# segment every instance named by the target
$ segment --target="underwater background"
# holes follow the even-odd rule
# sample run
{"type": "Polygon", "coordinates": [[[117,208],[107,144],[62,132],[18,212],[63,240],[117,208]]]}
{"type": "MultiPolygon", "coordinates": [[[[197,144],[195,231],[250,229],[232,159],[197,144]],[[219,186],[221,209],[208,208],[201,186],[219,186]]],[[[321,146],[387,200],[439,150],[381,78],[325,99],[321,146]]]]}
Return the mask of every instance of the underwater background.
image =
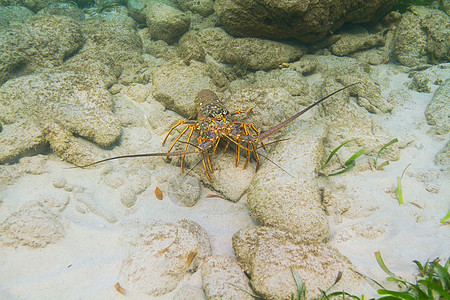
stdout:
{"type": "Polygon", "coordinates": [[[430,297],[447,297],[450,284],[450,167],[450,2],[445,0],[337,0],[291,0],[100,0],[96,1],[0,0],[0,299],[230,299],[312,299],[339,296],[378,298],[385,294],[419,297],[419,288],[430,297]],[[272,133],[271,129],[331,93],[335,93],[291,123],[272,133]],[[218,117],[198,101],[204,89],[223,115],[218,117]],[[219,133],[218,123],[227,129],[202,152],[205,140],[219,133]],[[121,156],[155,153],[160,156],[115,158],[121,156]],[[429,278],[429,290],[421,278],[429,278]],[[167,150],[176,154],[165,158],[167,150]],[[209,115],[198,112],[205,107],[209,115]]]}

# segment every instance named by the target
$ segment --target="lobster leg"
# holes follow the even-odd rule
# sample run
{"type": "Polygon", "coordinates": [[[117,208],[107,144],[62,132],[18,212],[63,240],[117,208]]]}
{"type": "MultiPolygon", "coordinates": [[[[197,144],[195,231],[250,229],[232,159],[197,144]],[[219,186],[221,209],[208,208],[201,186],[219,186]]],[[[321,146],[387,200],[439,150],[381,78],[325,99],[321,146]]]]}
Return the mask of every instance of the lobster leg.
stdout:
{"type": "Polygon", "coordinates": [[[240,156],[240,148],[241,148],[239,144],[236,148],[236,153],[235,166],[236,168],[239,164],[240,156]]]}
{"type": "Polygon", "coordinates": [[[209,156],[207,150],[199,152],[201,153],[201,154],[203,166],[208,179],[211,182],[213,182],[213,180],[210,174],[209,166],[210,162],[209,156]]]}
{"type": "MultiPolygon", "coordinates": [[[[196,127],[192,126],[191,126],[189,131],[188,136],[184,149],[184,151],[186,151],[193,134],[194,128],[196,127]]],[[[183,174],[184,170],[184,167],[185,155],[182,155],[181,160],[181,171],[183,174]]],[[[187,130],[187,127],[186,128],[187,130]]]]}
{"type": "MultiPolygon", "coordinates": [[[[243,169],[246,169],[249,163],[251,155],[250,150],[250,146],[249,142],[246,143],[247,149],[247,154],[245,163],[243,169]]],[[[250,135],[248,128],[245,123],[243,125],[244,131],[246,135],[250,135]]],[[[252,143],[253,148],[254,147],[254,143],[252,143]]],[[[256,153],[256,149],[254,149],[255,151],[256,153]]]]}
{"type": "Polygon", "coordinates": [[[206,153],[205,157],[206,155],[208,167],[211,173],[214,172],[214,168],[213,168],[210,156],[208,151],[207,149],[205,153],[206,153]]]}
{"type": "MultiPolygon", "coordinates": [[[[247,123],[245,124],[254,131],[254,134],[255,132],[258,137],[260,133],[259,132],[255,127],[253,123],[247,123]]],[[[265,149],[265,144],[261,141],[260,140],[261,146],[265,151],[266,147],[265,149]]]]}
{"type": "MultiPolygon", "coordinates": [[[[188,128],[190,126],[195,126],[197,122],[195,121],[190,121],[182,120],[178,122],[173,126],[171,128],[166,135],[162,143],[162,146],[164,146],[166,141],[168,137],[175,128],[181,125],[186,124],[188,128]]],[[[176,140],[177,141],[183,134],[187,129],[180,134],[176,140]]],[[[171,147],[172,148],[175,143],[173,143],[171,147]]],[[[170,151],[171,150],[167,151],[170,152],[170,151]]]]}
{"type": "Polygon", "coordinates": [[[249,108],[244,110],[240,109],[230,114],[232,116],[239,114],[246,113],[252,112],[250,111],[254,108],[253,106],[249,108]]]}

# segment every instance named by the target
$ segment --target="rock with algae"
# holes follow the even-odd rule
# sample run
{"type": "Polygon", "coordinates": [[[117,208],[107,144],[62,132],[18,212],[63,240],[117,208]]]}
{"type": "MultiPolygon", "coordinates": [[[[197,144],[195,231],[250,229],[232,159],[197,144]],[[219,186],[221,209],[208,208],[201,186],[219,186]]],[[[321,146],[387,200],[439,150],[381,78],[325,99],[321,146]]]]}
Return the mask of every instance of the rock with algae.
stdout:
{"type": "Polygon", "coordinates": [[[6,127],[0,135],[0,159],[1,163],[13,162],[20,157],[29,153],[42,151],[42,146],[46,141],[50,142],[50,147],[62,158],[72,163],[83,164],[90,162],[93,158],[87,147],[77,142],[73,134],[84,137],[101,146],[111,145],[119,136],[121,132],[120,123],[112,112],[114,103],[111,96],[100,79],[83,73],[67,72],[60,73],[43,73],[21,77],[7,82],[0,88],[0,122],[6,127]],[[22,137],[21,142],[17,144],[17,134],[22,137]]]}
{"type": "Polygon", "coordinates": [[[44,69],[62,65],[65,59],[82,46],[83,38],[79,24],[74,20],[68,17],[60,16],[46,16],[39,18],[34,18],[23,24],[6,30],[0,31],[0,84],[19,73],[30,73],[44,69]]]}
{"type": "Polygon", "coordinates": [[[323,148],[322,141],[326,133],[323,127],[303,122],[298,122],[291,127],[288,133],[289,140],[278,144],[268,157],[278,165],[276,166],[265,161],[253,179],[249,188],[247,196],[247,203],[252,216],[263,225],[272,226],[279,229],[301,235],[307,240],[318,241],[326,239],[329,233],[328,221],[320,203],[320,193],[318,185],[315,179],[323,148]]]}
{"type": "Polygon", "coordinates": [[[195,33],[189,34],[185,39],[182,44],[187,43],[186,38],[189,42],[189,48],[184,46],[180,49],[183,58],[192,57],[195,59],[202,58],[199,51],[203,52],[210,55],[219,62],[224,62],[255,70],[265,70],[277,68],[281,65],[297,59],[306,53],[306,47],[299,43],[294,43],[288,44],[266,39],[254,38],[235,38],[229,35],[222,29],[215,27],[203,29],[195,33]]]}
{"type": "Polygon", "coordinates": [[[146,19],[147,25],[153,38],[164,40],[165,42],[170,43],[174,42],[179,36],[188,31],[190,24],[190,18],[180,10],[161,2],[155,1],[147,1],[146,6],[143,11],[146,19]]]}
{"type": "Polygon", "coordinates": [[[306,286],[306,299],[317,299],[321,294],[319,289],[325,290],[333,285],[339,272],[343,272],[343,276],[339,283],[333,287],[333,291],[340,290],[351,291],[357,289],[361,282],[361,278],[354,273],[350,261],[331,246],[323,243],[305,243],[300,237],[269,227],[253,227],[238,231],[233,237],[233,247],[238,261],[250,278],[250,283],[256,293],[264,299],[291,299],[292,295],[296,295],[297,289],[291,269],[295,270],[306,286]]]}
{"type": "Polygon", "coordinates": [[[363,23],[377,20],[385,15],[396,4],[396,0],[356,1],[350,0],[328,1],[308,1],[304,0],[292,1],[267,0],[263,1],[253,0],[215,0],[214,8],[222,24],[229,33],[236,36],[244,36],[276,38],[295,38],[305,42],[311,43],[326,37],[329,33],[338,29],[345,23],[363,23]]]}
{"type": "Polygon", "coordinates": [[[435,164],[439,166],[443,166],[449,168],[450,166],[450,140],[436,155],[434,161],[435,164]]]}
{"type": "Polygon", "coordinates": [[[403,14],[400,22],[396,30],[394,41],[394,48],[393,53],[401,64],[411,67],[437,61],[449,61],[450,57],[450,17],[440,10],[428,8],[423,6],[413,6],[410,10],[403,14]]]}
{"type": "Polygon", "coordinates": [[[249,284],[249,280],[237,263],[237,262],[234,258],[226,256],[211,256],[205,260],[205,262],[202,267],[202,275],[203,287],[208,298],[209,299],[237,299],[250,300],[254,298],[244,291],[250,292],[252,290],[249,284]]]}
{"type": "Polygon", "coordinates": [[[123,22],[94,18],[86,20],[82,23],[81,28],[84,40],[84,44],[77,54],[69,58],[62,67],[62,70],[76,71],[80,71],[100,76],[108,87],[115,83],[117,79],[125,70],[130,69],[140,68],[140,60],[142,52],[142,41],[137,32],[131,18],[125,16],[123,22]]]}
{"type": "Polygon", "coordinates": [[[126,289],[135,289],[153,296],[160,296],[168,293],[175,289],[184,276],[190,272],[195,272],[205,258],[211,255],[211,246],[207,234],[202,227],[193,221],[181,220],[177,224],[161,223],[155,223],[145,228],[135,242],[123,264],[120,274],[119,283],[126,289]]]}
{"type": "Polygon", "coordinates": [[[434,127],[436,133],[440,135],[446,135],[450,130],[450,79],[447,79],[443,85],[438,88],[433,97],[433,98],[427,107],[425,111],[425,115],[428,123],[434,127]]]}

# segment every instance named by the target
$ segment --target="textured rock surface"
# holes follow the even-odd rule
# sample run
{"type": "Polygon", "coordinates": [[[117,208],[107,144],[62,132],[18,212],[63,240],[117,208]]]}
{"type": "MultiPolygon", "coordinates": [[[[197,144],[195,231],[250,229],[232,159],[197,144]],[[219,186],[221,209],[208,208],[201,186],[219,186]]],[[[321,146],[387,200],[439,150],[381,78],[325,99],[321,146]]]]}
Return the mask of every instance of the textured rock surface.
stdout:
{"type": "Polygon", "coordinates": [[[33,19],[23,25],[21,32],[20,39],[29,46],[23,49],[28,59],[30,67],[34,68],[54,66],[58,66],[62,64],[64,59],[81,47],[83,40],[80,27],[76,21],[71,18],[62,16],[48,16],[40,18],[33,19]]]}
{"type": "Polygon", "coordinates": [[[330,46],[331,52],[335,55],[344,56],[357,51],[368,49],[375,47],[383,46],[385,42],[385,38],[379,34],[369,34],[365,28],[361,27],[357,27],[355,26],[350,29],[347,29],[343,31],[338,33],[341,37],[337,42],[330,46]]]}
{"type": "Polygon", "coordinates": [[[207,234],[197,223],[186,220],[181,220],[176,225],[172,224],[155,223],[145,229],[134,243],[134,245],[130,251],[128,257],[124,260],[120,275],[119,283],[126,289],[135,289],[153,296],[161,296],[175,289],[178,284],[183,277],[190,272],[195,272],[205,258],[211,255],[211,248],[207,234]]]}
{"type": "Polygon", "coordinates": [[[190,60],[204,61],[205,57],[205,52],[203,48],[199,43],[197,34],[193,31],[189,31],[180,38],[179,43],[179,49],[180,55],[183,60],[186,64],[190,64],[190,60]]]}
{"type": "Polygon", "coordinates": [[[34,1],[20,0],[1,0],[0,3],[3,6],[11,6],[18,5],[23,6],[35,12],[51,4],[52,3],[59,2],[63,2],[59,0],[38,0],[34,1]]]}
{"type": "Polygon", "coordinates": [[[435,164],[438,165],[446,167],[450,167],[450,140],[436,155],[434,161],[435,164]]]}
{"type": "MultiPolygon", "coordinates": [[[[97,78],[81,73],[65,72],[48,74],[43,73],[21,77],[7,82],[0,89],[0,121],[9,126],[22,126],[24,122],[33,124],[24,127],[30,129],[24,130],[24,135],[37,136],[36,128],[49,136],[49,141],[55,148],[61,151],[55,151],[61,155],[70,147],[73,152],[74,156],[62,157],[68,161],[80,164],[88,162],[92,159],[82,145],[75,144],[72,138],[72,133],[85,137],[102,146],[107,146],[113,143],[119,136],[121,132],[121,127],[119,122],[112,112],[114,103],[108,91],[104,89],[104,83],[97,78]],[[62,131],[66,131],[57,138],[57,134],[62,131]],[[51,125],[56,124],[49,130],[47,126],[51,125]],[[78,149],[71,147],[83,147],[78,149]]],[[[15,144],[17,154],[25,153],[29,150],[30,142],[36,140],[31,138],[22,144],[15,144]]],[[[12,143],[15,139],[14,135],[6,136],[5,131],[1,133],[3,142],[2,147],[12,143]]],[[[9,162],[17,159],[17,155],[6,153],[0,158],[0,162],[9,162]]]]}
{"type": "Polygon", "coordinates": [[[333,284],[339,272],[343,272],[343,278],[332,290],[346,291],[346,286],[353,286],[352,292],[360,278],[351,270],[352,266],[347,258],[340,254],[337,250],[326,244],[320,243],[305,243],[299,237],[268,227],[254,227],[238,231],[233,237],[233,246],[238,261],[250,278],[250,283],[256,293],[266,299],[290,299],[292,295],[296,295],[297,290],[291,270],[293,268],[305,284],[307,300],[321,296],[319,289],[325,290],[333,284]]]}
{"type": "Polygon", "coordinates": [[[49,5],[40,10],[35,14],[34,18],[38,17],[49,16],[64,16],[69,17],[77,21],[82,21],[85,19],[85,15],[76,3],[68,2],[63,2],[61,3],[57,2],[49,5]]]}
{"type": "Polygon", "coordinates": [[[356,2],[351,0],[329,1],[281,1],[271,0],[262,2],[254,0],[216,0],[215,5],[215,10],[222,24],[230,34],[237,36],[245,36],[278,38],[295,38],[301,41],[310,43],[326,37],[330,31],[334,31],[341,27],[345,22],[358,23],[373,21],[383,17],[385,13],[389,12],[397,2],[393,0],[380,0],[368,2],[356,2]]]}
{"type": "Polygon", "coordinates": [[[228,43],[232,41],[233,37],[227,33],[221,28],[216,27],[214,28],[208,28],[198,31],[197,36],[198,34],[198,40],[201,46],[207,54],[211,55],[217,62],[225,63],[226,61],[225,53],[227,52],[228,43]]]}
{"type": "Polygon", "coordinates": [[[261,133],[282,122],[292,115],[298,108],[299,103],[292,97],[286,89],[278,87],[279,88],[270,88],[269,80],[260,82],[261,88],[245,88],[239,89],[223,102],[230,111],[235,111],[239,109],[246,109],[253,107],[252,111],[247,114],[240,114],[233,119],[248,123],[253,123],[261,133]],[[267,86],[264,88],[261,86],[267,86]]]}
{"type": "Polygon", "coordinates": [[[61,217],[60,215],[43,207],[35,206],[37,207],[24,208],[6,218],[0,225],[0,242],[4,245],[16,247],[21,246],[26,246],[34,248],[46,247],[49,244],[57,243],[56,242],[65,236],[65,232],[61,217]]]}
{"type": "MultiPolygon", "coordinates": [[[[314,59],[316,63],[315,68],[315,72],[320,73],[323,78],[333,78],[345,85],[354,84],[352,83],[361,82],[350,89],[350,94],[357,96],[357,101],[358,105],[364,107],[369,113],[386,113],[392,110],[393,106],[382,96],[381,83],[371,75],[371,67],[367,64],[359,62],[355,59],[345,57],[325,56],[316,56],[314,59]]],[[[311,56],[305,56],[299,61],[308,60],[311,56]]],[[[322,92],[322,96],[326,96],[326,94],[322,92]]],[[[335,103],[339,103],[339,101],[332,101],[335,103]]]]}
{"type": "Polygon", "coordinates": [[[435,93],[432,100],[426,108],[425,113],[428,123],[433,126],[436,133],[442,135],[447,134],[450,130],[450,79],[447,79],[443,85],[438,88],[435,93]]]}
{"type": "Polygon", "coordinates": [[[271,69],[279,67],[282,63],[286,63],[299,58],[306,53],[306,48],[299,46],[295,46],[284,43],[268,40],[256,38],[236,38],[229,41],[226,47],[225,58],[228,63],[240,65],[253,70],[262,70],[271,69]]]}
{"type": "Polygon", "coordinates": [[[153,38],[160,39],[170,43],[187,31],[190,25],[190,21],[189,17],[179,10],[163,3],[149,1],[144,9],[144,13],[146,17],[146,23],[153,38]]]}
{"type": "Polygon", "coordinates": [[[201,288],[187,284],[184,284],[173,296],[173,300],[207,300],[206,296],[204,292],[201,288]]]}
{"type": "Polygon", "coordinates": [[[177,0],[177,2],[181,10],[185,11],[189,11],[200,14],[201,16],[205,17],[213,13],[214,11],[213,4],[214,4],[213,0],[177,0]]]}
{"type": "Polygon", "coordinates": [[[249,295],[243,291],[251,292],[252,290],[249,284],[249,281],[243,271],[239,266],[234,258],[223,256],[211,256],[205,260],[205,262],[202,267],[202,273],[203,289],[204,289],[208,299],[240,299],[247,300],[254,299],[249,295]]]}
{"type": "MultiPolygon", "coordinates": [[[[227,102],[235,105],[255,105],[255,109],[248,115],[253,115],[258,109],[260,105],[272,105],[272,101],[280,106],[287,105],[293,105],[292,109],[298,105],[296,103],[288,104],[282,102],[293,102],[292,98],[285,94],[282,89],[288,91],[291,96],[303,96],[309,94],[309,85],[305,77],[297,70],[289,68],[284,68],[282,69],[276,69],[268,71],[259,71],[249,74],[243,78],[236,79],[230,83],[229,88],[230,91],[233,95],[227,102]],[[267,91],[267,101],[262,102],[259,100],[254,104],[252,104],[254,100],[248,99],[251,102],[247,104],[244,99],[234,100],[241,91],[249,88],[253,88],[267,91]],[[271,92],[275,94],[277,90],[281,97],[285,97],[285,100],[281,101],[269,98],[271,92]]],[[[275,109],[275,105],[268,113],[275,119],[274,115],[278,113],[278,111],[284,111],[284,109],[275,109]]],[[[261,90],[261,95],[265,95],[264,94],[261,90]]],[[[268,118],[269,114],[266,115],[268,118]]]]}
{"type": "Polygon", "coordinates": [[[303,122],[293,125],[286,135],[291,139],[279,143],[268,157],[278,165],[278,167],[266,161],[253,179],[247,194],[247,203],[252,216],[261,224],[275,227],[283,230],[301,235],[306,240],[320,241],[327,238],[329,229],[325,213],[321,206],[320,192],[315,178],[317,175],[323,148],[322,142],[325,136],[326,131],[317,124],[310,124],[303,122]],[[283,182],[281,187],[279,181],[283,182]]]}
{"type": "Polygon", "coordinates": [[[0,28],[4,28],[7,29],[11,27],[13,25],[19,25],[26,22],[27,21],[34,15],[33,12],[26,8],[22,6],[1,6],[0,9],[0,28]]]}
{"type": "Polygon", "coordinates": [[[188,176],[184,176],[180,177],[175,177],[171,179],[169,183],[170,185],[169,196],[175,198],[178,202],[182,203],[186,206],[190,207],[195,205],[199,199],[201,194],[201,186],[200,182],[196,177],[188,176]]]}
{"type": "MultiPolygon", "coordinates": [[[[141,39],[133,25],[128,22],[122,22],[97,19],[91,19],[83,22],[81,28],[84,38],[84,42],[83,46],[76,55],[70,57],[62,67],[63,70],[86,72],[101,77],[107,87],[111,86],[123,72],[130,68],[132,69],[136,64],[140,69],[140,64],[143,45],[141,39]]],[[[128,21],[132,18],[127,17],[128,21]]]]}
{"type": "MultiPolygon", "coordinates": [[[[255,163],[250,163],[247,168],[243,169],[246,158],[246,152],[241,149],[240,156],[240,162],[238,166],[235,166],[235,159],[236,155],[232,145],[227,151],[228,152],[223,153],[223,148],[219,147],[214,155],[211,156],[212,163],[214,170],[212,176],[214,181],[211,183],[205,174],[203,166],[200,163],[194,170],[200,177],[204,184],[212,186],[213,189],[221,193],[227,199],[233,202],[238,202],[245,192],[246,192],[255,173],[255,163]]],[[[200,159],[198,156],[192,155],[186,161],[189,166],[194,166],[200,159]]]]}
{"type": "Polygon", "coordinates": [[[202,51],[210,55],[219,62],[223,62],[254,70],[264,70],[278,68],[282,63],[287,63],[300,57],[306,53],[306,47],[299,43],[283,43],[266,39],[254,38],[235,38],[226,33],[223,29],[217,28],[207,28],[191,34],[181,43],[186,45],[189,40],[189,50],[185,45],[180,49],[183,58],[192,56],[195,59],[202,58],[202,51]]]}
{"type": "Polygon", "coordinates": [[[80,48],[83,42],[80,26],[72,18],[57,16],[49,16],[45,17],[33,19],[15,28],[0,32],[0,85],[14,74],[17,69],[22,68],[22,72],[31,72],[38,71],[42,69],[61,65],[63,60],[80,48]]]}
{"type": "Polygon", "coordinates": [[[450,17],[440,10],[427,8],[423,6],[414,6],[411,11],[406,12],[403,16],[396,30],[394,46],[393,52],[401,64],[411,67],[426,63],[438,61],[449,61],[450,57],[450,17]]]}
{"type": "Polygon", "coordinates": [[[203,89],[210,89],[212,84],[207,72],[203,65],[194,62],[189,67],[181,63],[175,63],[164,66],[155,71],[152,78],[153,88],[152,94],[155,99],[163,104],[167,108],[173,110],[182,115],[188,118],[195,118],[197,114],[197,111],[194,105],[194,100],[197,95],[197,93],[203,89]]]}
{"type": "Polygon", "coordinates": [[[0,152],[0,162],[11,162],[22,156],[33,155],[45,150],[46,146],[46,140],[42,130],[34,124],[26,120],[22,120],[10,125],[4,125],[3,131],[0,134],[0,143],[1,147],[0,152]]]}

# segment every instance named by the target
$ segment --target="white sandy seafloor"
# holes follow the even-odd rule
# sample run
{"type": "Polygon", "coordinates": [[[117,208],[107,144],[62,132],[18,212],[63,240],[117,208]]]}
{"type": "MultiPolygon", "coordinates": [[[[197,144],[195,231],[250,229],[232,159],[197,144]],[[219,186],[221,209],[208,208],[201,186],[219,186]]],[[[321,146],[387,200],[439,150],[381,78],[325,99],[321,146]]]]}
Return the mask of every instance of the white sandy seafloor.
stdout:
{"type": "MultiPolygon", "coordinates": [[[[54,199],[54,205],[62,207],[64,238],[43,248],[1,246],[0,251],[0,299],[171,299],[184,282],[179,284],[176,290],[159,298],[154,298],[130,289],[124,296],[115,290],[114,285],[118,280],[121,266],[133,239],[141,226],[157,220],[168,221],[174,223],[182,219],[189,219],[199,223],[207,232],[211,241],[213,255],[232,254],[231,237],[239,229],[255,225],[246,206],[246,196],[236,203],[218,198],[205,198],[206,194],[215,193],[202,186],[202,196],[195,206],[187,208],[167,193],[166,186],[160,186],[164,193],[164,200],[158,200],[154,194],[155,187],[159,186],[157,173],[166,168],[170,168],[172,176],[184,176],[173,172],[174,167],[158,158],[133,159],[111,162],[91,169],[69,169],[72,165],[61,161],[54,153],[21,159],[15,167],[29,170],[11,185],[0,191],[0,221],[24,206],[38,202],[42,199],[54,199]],[[138,195],[134,206],[127,208],[120,203],[119,190],[114,188],[114,180],[127,181],[127,174],[114,173],[118,178],[106,180],[104,174],[112,168],[142,168],[149,168],[150,183],[146,190],[138,195]],[[61,189],[54,186],[65,181],[65,185],[61,189]]],[[[380,251],[388,267],[397,274],[413,281],[416,270],[413,260],[424,261],[438,257],[446,260],[450,254],[450,225],[439,223],[450,208],[450,176],[448,168],[441,170],[433,162],[435,156],[446,144],[448,137],[430,134],[430,127],[425,118],[424,111],[438,86],[431,84],[431,93],[419,93],[405,87],[412,80],[392,64],[372,67],[391,81],[383,94],[386,98],[394,89],[404,89],[409,96],[396,105],[391,114],[373,115],[383,127],[405,147],[401,151],[400,160],[392,162],[381,171],[350,172],[329,179],[345,185],[354,196],[350,204],[373,208],[350,218],[330,217],[332,235],[330,243],[351,261],[357,271],[385,284],[386,275],[376,263],[374,252],[380,251]],[[394,194],[397,178],[409,163],[402,182],[405,204],[400,206],[394,194]]],[[[161,131],[153,134],[148,151],[164,150],[159,144],[165,133],[161,131]]],[[[201,288],[201,275],[198,271],[185,276],[184,281],[201,288]]],[[[365,296],[376,296],[375,287],[365,292],[365,296]]],[[[114,149],[114,155],[125,154],[119,149],[114,149]]]]}

